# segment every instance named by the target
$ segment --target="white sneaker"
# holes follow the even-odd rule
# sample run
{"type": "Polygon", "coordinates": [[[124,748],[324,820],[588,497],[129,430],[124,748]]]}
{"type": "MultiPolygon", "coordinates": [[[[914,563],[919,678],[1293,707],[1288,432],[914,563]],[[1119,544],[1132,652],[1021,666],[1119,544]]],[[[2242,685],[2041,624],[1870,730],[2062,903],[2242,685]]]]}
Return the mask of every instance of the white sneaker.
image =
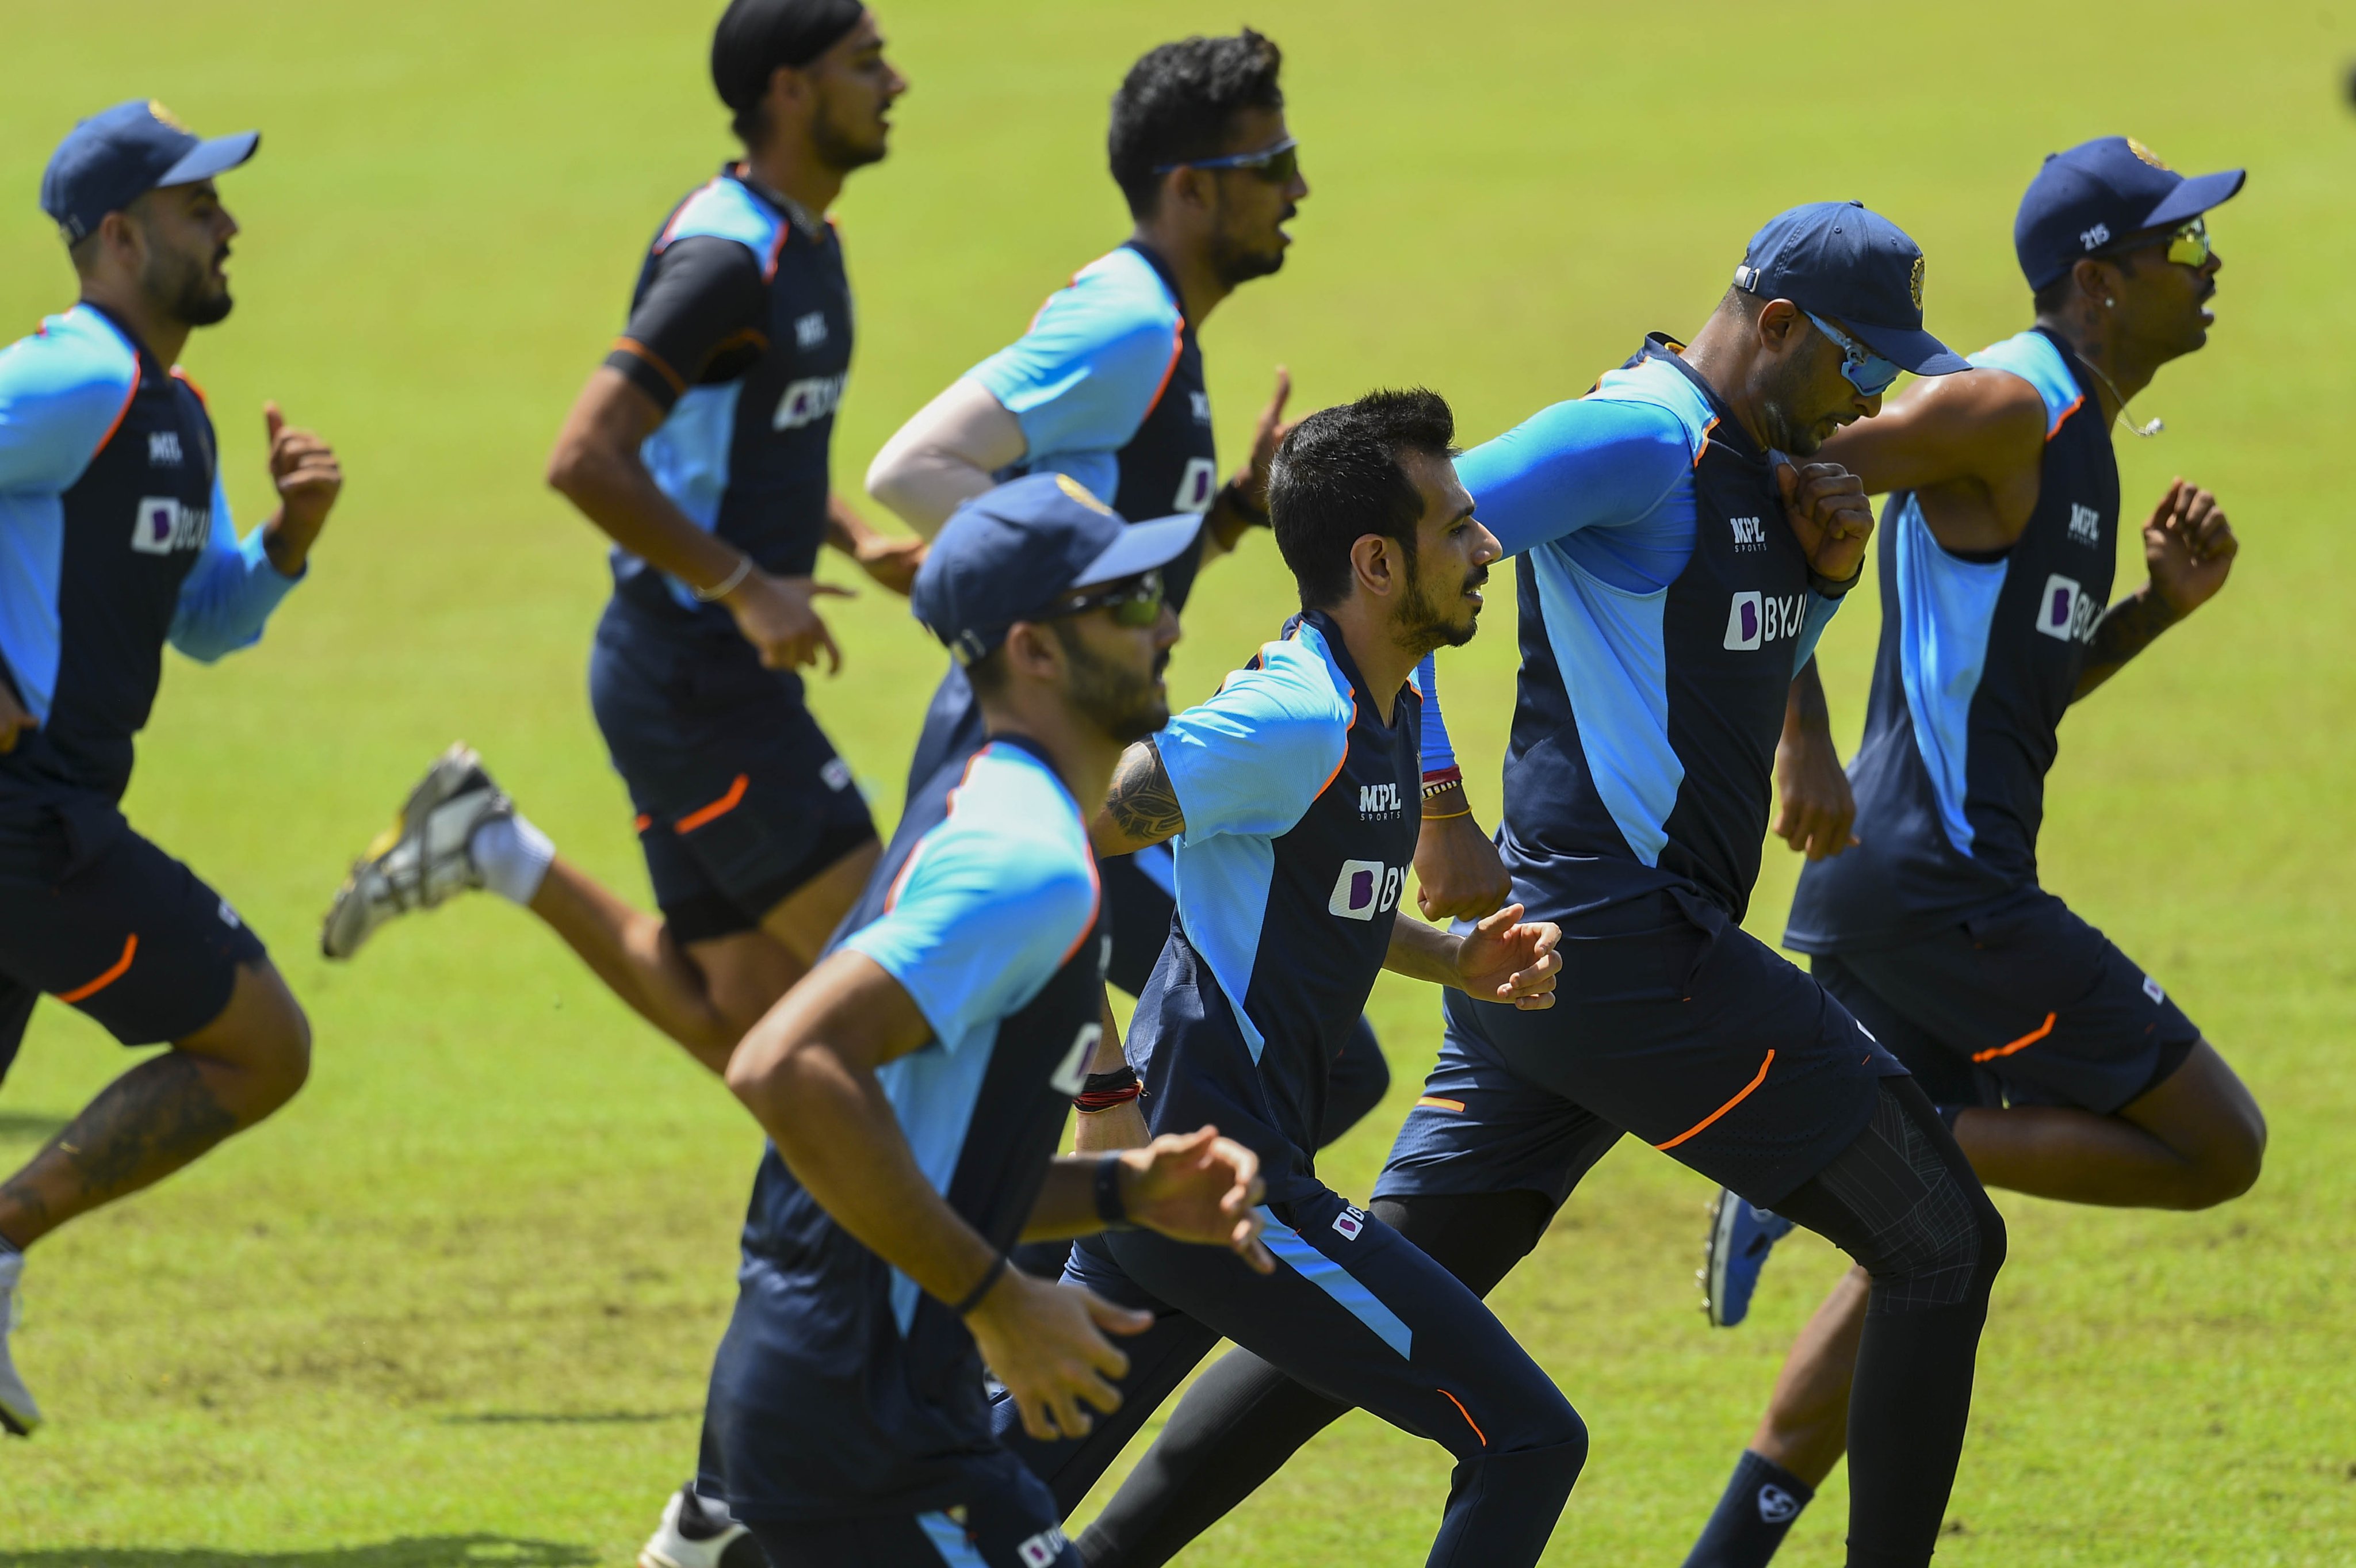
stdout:
{"type": "Polygon", "coordinates": [[[637,1556],[638,1568],[767,1568],[766,1557],[745,1527],[731,1517],[724,1505],[696,1494],[691,1483],[669,1497],[658,1529],[637,1556]]]}
{"type": "Polygon", "coordinates": [[[412,909],[432,908],[455,894],[485,886],[468,848],[473,833],[486,822],[515,814],[512,802],[496,784],[473,749],[458,742],[439,757],[411,792],[398,817],[369,847],[337,891],[321,929],[321,950],[330,959],[349,959],[378,927],[412,909]]]}
{"type": "Polygon", "coordinates": [[[7,1338],[21,1318],[21,1277],[25,1257],[13,1251],[0,1255],[0,1429],[18,1437],[29,1436],[43,1422],[38,1406],[14,1367],[7,1338]]]}

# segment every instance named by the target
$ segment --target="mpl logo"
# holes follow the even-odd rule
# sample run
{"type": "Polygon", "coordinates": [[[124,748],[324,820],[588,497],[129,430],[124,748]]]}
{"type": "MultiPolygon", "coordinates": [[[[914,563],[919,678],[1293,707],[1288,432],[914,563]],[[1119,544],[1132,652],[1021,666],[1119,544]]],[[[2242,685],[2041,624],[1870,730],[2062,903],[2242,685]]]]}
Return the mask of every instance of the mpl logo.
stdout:
{"type": "Polygon", "coordinates": [[[1730,517],[1730,521],[1736,551],[1745,553],[1762,551],[1767,547],[1763,521],[1761,517],[1730,517]]]}
{"type": "Polygon", "coordinates": [[[1794,1497],[1784,1489],[1772,1484],[1762,1485],[1757,1497],[1757,1506],[1762,1521],[1769,1524],[1784,1523],[1795,1517],[1800,1510],[1800,1504],[1794,1497]]]}
{"type": "Polygon", "coordinates": [[[183,456],[177,431],[154,431],[148,434],[148,459],[151,467],[177,467],[183,462],[183,456]]]}
{"type": "Polygon", "coordinates": [[[209,508],[190,508],[175,498],[142,498],[136,504],[131,548],[137,553],[166,556],[182,549],[200,549],[204,543],[209,528],[209,508]]]}
{"type": "Polygon", "coordinates": [[[825,342],[829,335],[827,323],[823,311],[813,311],[797,317],[793,324],[793,328],[798,349],[809,350],[825,342]]]}
{"type": "Polygon", "coordinates": [[[1194,421],[1197,424],[1209,425],[1212,421],[1210,403],[1206,392],[1195,391],[1190,393],[1192,413],[1194,421]]]}
{"type": "Polygon", "coordinates": [[[2057,574],[2049,576],[2039,606],[2036,630],[2062,641],[2091,641],[2103,607],[2074,580],[2057,574]]]}
{"type": "Polygon", "coordinates": [[[1016,1549],[1018,1558],[1024,1568],[1051,1568],[1067,1549],[1068,1541],[1058,1526],[1050,1528],[1022,1541],[1016,1549]]]}
{"type": "Polygon", "coordinates": [[[2108,242],[2111,235],[2106,224],[2098,222],[2081,233],[2082,245],[2084,250],[2091,252],[2108,242]]]}
{"type": "Polygon", "coordinates": [[[1804,616],[1804,596],[1765,596],[1759,591],[1742,591],[1733,596],[1722,647],[1730,650],[1755,650],[1769,643],[1798,634],[1804,616]]]}
{"type": "Polygon", "coordinates": [[[1344,860],[1329,900],[1329,913],[1344,918],[1363,921],[1372,921],[1377,914],[1394,908],[1403,886],[1405,867],[1389,867],[1379,862],[1344,860]]]}
{"type": "Polygon", "coordinates": [[[2072,503],[2067,534],[2073,542],[2097,548],[2100,543],[2100,514],[2094,509],[2072,503]]]}
{"type": "Polygon", "coordinates": [[[1395,783],[1361,785],[1359,807],[1363,821],[1395,820],[1401,816],[1402,809],[1398,785],[1395,783]]]}
{"type": "Polygon", "coordinates": [[[838,372],[831,376],[798,380],[786,386],[773,417],[773,428],[779,431],[801,428],[835,412],[847,378],[846,373],[838,372]]]}
{"type": "Polygon", "coordinates": [[[1355,1240],[1362,1232],[1366,1216],[1365,1211],[1354,1206],[1345,1205],[1344,1208],[1333,1219],[1332,1228],[1346,1240],[1355,1240]]]}
{"type": "Polygon", "coordinates": [[[1216,484],[1215,462],[1211,458],[1196,457],[1188,461],[1172,504],[1173,511],[1199,514],[1207,510],[1213,498],[1216,484]]]}

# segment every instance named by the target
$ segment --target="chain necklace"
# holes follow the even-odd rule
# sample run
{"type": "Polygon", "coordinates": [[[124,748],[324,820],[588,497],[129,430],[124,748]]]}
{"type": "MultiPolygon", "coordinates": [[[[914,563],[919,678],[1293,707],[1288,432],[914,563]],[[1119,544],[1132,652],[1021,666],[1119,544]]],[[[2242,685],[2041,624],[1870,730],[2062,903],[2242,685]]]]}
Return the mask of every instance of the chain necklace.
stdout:
{"type": "Polygon", "coordinates": [[[2091,360],[2082,357],[2080,362],[2094,374],[2119,404],[2117,422],[2139,437],[2149,438],[2158,435],[2164,429],[2164,420],[2155,416],[2146,424],[2138,425],[2126,419],[2126,398],[2121,395],[2115,386],[2101,369],[2091,360]]]}

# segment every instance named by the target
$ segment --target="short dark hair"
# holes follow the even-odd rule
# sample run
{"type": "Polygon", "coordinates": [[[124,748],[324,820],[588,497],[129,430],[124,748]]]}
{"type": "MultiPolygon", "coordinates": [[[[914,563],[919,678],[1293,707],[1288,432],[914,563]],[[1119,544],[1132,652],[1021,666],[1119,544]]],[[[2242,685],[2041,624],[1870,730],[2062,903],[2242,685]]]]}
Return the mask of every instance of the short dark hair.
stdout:
{"type": "Polygon", "coordinates": [[[1399,458],[1408,452],[1445,458],[1455,456],[1453,412],[1440,395],[1424,388],[1373,391],[1353,403],[1323,409],[1303,419],[1284,439],[1275,457],[1269,486],[1269,505],[1279,551],[1295,577],[1304,608],[1328,608],[1348,597],[1353,577],[1351,551],[1357,539],[1374,532],[1398,541],[1412,570],[1423,500],[1399,458]]]}
{"type": "Polygon", "coordinates": [[[1248,27],[1233,37],[1194,37],[1156,47],[1133,64],[1112,100],[1108,147],[1110,170],[1134,218],[1150,218],[1158,205],[1162,177],[1153,171],[1168,165],[1220,156],[1237,113],[1253,108],[1281,111],[1284,101],[1278,81],[1282,55],[1274,41],[1248,27]]]}

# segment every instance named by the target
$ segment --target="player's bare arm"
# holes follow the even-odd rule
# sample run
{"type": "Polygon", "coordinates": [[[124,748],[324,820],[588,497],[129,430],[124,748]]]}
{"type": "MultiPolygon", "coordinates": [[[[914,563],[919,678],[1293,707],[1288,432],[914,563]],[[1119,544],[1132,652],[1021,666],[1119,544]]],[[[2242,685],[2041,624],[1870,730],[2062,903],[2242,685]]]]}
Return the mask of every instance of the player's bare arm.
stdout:
{"type": "Polygon", "coordinates": [[[1100,857],[1126,854],[1173,837],[1185,831],[1184,815],[1157,748],[1150,739],[1133,744],[1123,755],[1116,769],[1107,802],[1091,826],[1091,843],[1100,857]]]}
{"type": "Polygon", "coordinates": [[[548,482],[624,549],[726,607],[767,668],[790,669],[816,665],[823,652],[831,674],[841,668],[841,653],[811,601],[820,595],[847,596],[846,590],[806,578],[776,577],[764,572],[743,552],[698,526],[659,489],[639,455],[642,443],[664,422],[665,411],[617,371],[601,366],[590,378],[569,414],[549,463],[548,482]]]}
{"type": "Polygon", "coordinates": [[[1121,1028],[1112,1010],[1108,990],[1100,999],[1100,1036],[1087,1065],[1088,1079],[1081,1096],[1076,1100],[1075,1149],[1081,1154],[1098,1154],[1146,1145],[1151,1138],[1141,1106],[1138,1081],[1126,1058],[1121,1028]]]}
{"type": "Polygon", "coordinates": [[[904,598],[910,594],[916,571],[922,565],[926,542],[919,537],[886,535],[867,523],[839,492],[829,496],[825,540],[828,545],[851,557],[873,582],[904,598]]]}
{"type": "Polygon", "coordinates": [[[1425,796],[1414,862],[1418,883],[1418,906],[1426,919],[1438,923],[1460,918],[1477,919],[1498,908],[1511,894],[1511,881],[1493,840],[1475,817],[1460,781],[1425,796]]]}
{"type": "Polygon", "coordinates": [[[1250,456],[1215,497],[1205,514],[1202,557],[1205,563],[1234,549],[1249,528],[1268,525],[1267,492],[1268,478],[1277,449],[1297,422],[1285,422],[1282,414],[1292,387],[1287,367],[1278,366],[1272,396],[1256,419],[1250,456]]]}
{"type": "Polygon", "coordinates": [[[1788,520],[1815,577],[1833,583],[1849,583],[1859,575],[1875,521],[1862,480],[1836,462],[1812,461],[1799,465],[1783,463],[1776,472],[1788,520]]]}
{"type": "Polygon", "coordinates": [[[1886,405],[1878,416],[1855,422],[1826,440],[1817,455],[1857,474],[1869,495],[1912,489],[1934,538],[1947,550],[1973,552],[2008,549],[2027,525],[2037,501],[2046,424],[2043,403],[2030,382],[2002,370],[1977,369],[1920,380],[1886,405]]]}
{"type": "Polygon", "coordinates": [[[1151,1229],[1177,1240],[1230,1247],[1258,1273],[1272,1273],[1273,1263],[1259,1239],[1261,1223],[1256,1210],[1265,1195],[1256,1154],[1208,1126],[1186,1134],[1165,1134],[1132,1149],[1058,1157],[1053,1165],[1022,1235],[1024,1241],[1055,1240],[1092,1234],[1108,1225],[1098,1187],[1103,1161],[1118,1160],[1115,1186],[1123,1223],[1151,1229]]]}
{"type": "MultiPolygon", "coordinates": [[[[314,432],[288,424],[273,401],[264,405],[271,476],[280,497],[280,507],[264,524],[264,548],[274,569],[289,577],[302,574],[309,553],[340,493],[344,477],[333,448],[314,432]]],[[[5,727],[5,715],[0,715],[0,727],[5,727]]]]}
{"type": "Polygon", "coordinates": [[[1496,910],[1461,937],[1403,915],[1395,919],[1384,967],[1409,977],[1459,989],[1483,1001],[1509,1004],[1523,1012],[1551,1008],[1561,960],[1556,950],[1560,939],[1559,927],[1550,922],[1522,922],[1523,907],[1517,904],[1496,910]]]}
{"type": "Polygon", "coordinates": [[[958,504],[992,488],[995,473],[1023,458],[1028,446],[1018,420],[980,381],[961,377],[921,409],[887,440],[870,466],[865,481],[868,493],[926,539],[935,534],[958,504]]]}
{"type": "Polygon", "coordinates": [[[1828,707],[1814,656],[1790,685],[1783,727],[1773,765],[1777,811],[1769,830],[1810,860],[1827,859],[1858,842],[1851,831],[1856,813],[1855,799],[1831,733],[1828,707]]]}
{"type": "Polygon", "coordinates": [[[2207,602],[2224,585],[2238,549],[2238,539],[2212,494],[2176,478],[2142,528],[2149,581],[2144,587],[2112,605],[2097,626],[2072,702],[2083,699],[2172,626],[2207,602]]]}

